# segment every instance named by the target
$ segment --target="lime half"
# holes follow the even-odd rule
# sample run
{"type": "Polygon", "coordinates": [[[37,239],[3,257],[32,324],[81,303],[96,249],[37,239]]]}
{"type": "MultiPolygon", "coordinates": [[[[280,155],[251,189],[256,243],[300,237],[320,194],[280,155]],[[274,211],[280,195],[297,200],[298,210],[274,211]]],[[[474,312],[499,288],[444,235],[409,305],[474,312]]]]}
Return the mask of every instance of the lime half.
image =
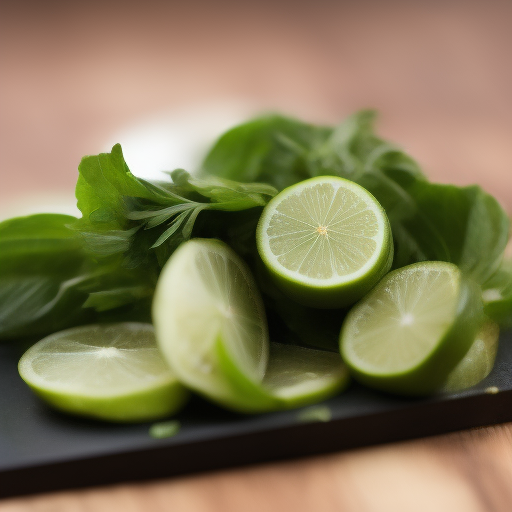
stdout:
{"type": "Polygon", "coordinates": [[[225,244],[217,240],[194,239],[181,245],[165,265],[157,285],[153,307],[153,315],[159,346],[179,379],[187,386],[209,399],[233,410],[248,413],[267,411],[296,406],[325,398],[339,391],[349,378],[339,355],[292,347],[281,349],[269,343],[266,318],[261,297],[251,274],[244,262],[225,244]]]}
{"type": "Polygon", "coordinates": [[[483,322],[483,308],[478,287],[473,283],[464,279],[457,267],[451,263],[437,262],[422,262],[405,267],[390,273],[361,301],[350,311],[342,327],[340,339],[342,357],[349,366],[356,379],[369,386],[386,391],[410,395],[432,393],[442,386],[455,366],[466,354],[483,322]]]}
{"type": "Polygon", "coordinates": [[[393,256],[392,237],[388,219],[382,207],[367,190],[353,182],[338,177],[324,176],[303,181],[284,190],[269,202],[265,208],[259,222],[257,232],[257,242],[259,254],[284,293],[304,305],[321,308],[339,308],[353,303],[366,293],[389,271],[393,256]]]}
{"type": "Polygon", "coordinates": [[[32,390],[53,407],[66,412],[110,421],[131,422],[151,420],[165,417],[174,413],[184,404],[188,394],[185,388],[176,379],[158,349],[153,328],[150,324],[132,323],[120,323],[107,325],[90,325],[62,331],[48,336],[31,347],[22,357],[19,363],[19,373],[32,390]]]}

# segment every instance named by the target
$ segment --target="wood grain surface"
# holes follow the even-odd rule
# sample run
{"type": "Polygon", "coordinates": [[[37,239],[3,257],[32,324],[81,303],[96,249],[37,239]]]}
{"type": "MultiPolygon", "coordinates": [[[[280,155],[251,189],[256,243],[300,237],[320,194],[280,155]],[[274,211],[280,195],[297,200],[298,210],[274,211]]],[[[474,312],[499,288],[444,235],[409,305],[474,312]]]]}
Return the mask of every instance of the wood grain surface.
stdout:
{"type": "MultiPolygon", "coordinates": [[[[380,133],[405,147],[423,166],[432,180],[462,184],[479,183],[496,197],[512,213],[512,69],[510,65],[512,4],[508,1],[382,2],[318,2],[187,2],[103,3],[85,2],[1,2],[0,11],[0,206],[22,200],[27,194],[56,192],[72,195],[79,157],[102,150],[114,132],[161,112],[222,99],[243,99],[264,108],[282,110],[314,121],[333,122],[359,108],[371,106],[381,110],[380,133]]],[[[0,512],[118,512],[174,511],[179,512],[326,511],[504,512],[512,509],[512,424],[507,424],[431,438],[317,457],[153,482],[1,500],[0,512]]]]}

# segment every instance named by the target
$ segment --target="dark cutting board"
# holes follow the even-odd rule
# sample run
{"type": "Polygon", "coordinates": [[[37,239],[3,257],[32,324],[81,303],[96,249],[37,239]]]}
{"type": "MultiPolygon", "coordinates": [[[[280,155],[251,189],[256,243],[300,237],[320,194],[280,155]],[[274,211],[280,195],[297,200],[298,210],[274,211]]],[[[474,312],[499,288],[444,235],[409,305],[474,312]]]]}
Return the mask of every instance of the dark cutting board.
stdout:
{"type": "Polygon", "coordinates": [[[389,396],[368,390],[354,383],[345,393],[324,403],[331,410],[331,421],[300,421],[301,410],[296,410],[252,416],[235,415],[195,398],[179,416],[181,428],[175,437],[155,439],[148,434],[151,424],[127,425],[108,424],[70,417],[51,411],[32,394],[17,374],[17,361],[23,351],[17,345],[0,345],[0,497],[22,494],[168,476],[244,464],[327,452],[442,433],[472,427],[488,425],[512,420],[512,331],[502,334],[496,364],[491,374],[478,386],[457,394],[436,396],[428,399],[407,399],[389,396]]]}

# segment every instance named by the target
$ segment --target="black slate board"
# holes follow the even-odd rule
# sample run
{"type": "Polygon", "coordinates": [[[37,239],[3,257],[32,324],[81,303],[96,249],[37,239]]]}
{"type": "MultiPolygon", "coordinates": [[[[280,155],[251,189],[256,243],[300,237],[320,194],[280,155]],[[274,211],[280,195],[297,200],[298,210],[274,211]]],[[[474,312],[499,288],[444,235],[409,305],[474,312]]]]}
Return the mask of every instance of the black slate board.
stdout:
{"type": "Polygon", "coordinates": [[[0,345],[0,497],[22,494],[161,477],[238,465],[327,452],[442,433],[472,427],[488,425],[512,420],[512,331],[501,335],[499,352],[493,371],[481,384],[461,393],[422,399],[405,399],[376,393],[354,384],[343,394],[324,403],[331,409],[332,420],[305,423],[298,420],[300,410],[289,411],[253,416],[241,416],[226,412],[196,397],[179,416],[182,428],[173,438],[155,439],[149,435],[150,424],[128,425],[108,424],[69,417],[52,411],[35,398],[18,376],[16,363],[23,350],[16,345],[0,345]],[[497,387],[500,392],[493,394],[489,392],[489,387],[497,387]]]}

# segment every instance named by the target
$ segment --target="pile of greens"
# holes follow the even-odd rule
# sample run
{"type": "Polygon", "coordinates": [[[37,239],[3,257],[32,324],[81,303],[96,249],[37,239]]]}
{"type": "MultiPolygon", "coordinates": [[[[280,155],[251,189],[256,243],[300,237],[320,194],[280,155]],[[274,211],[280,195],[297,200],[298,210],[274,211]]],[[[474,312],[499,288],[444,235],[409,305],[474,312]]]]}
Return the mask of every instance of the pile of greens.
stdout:
{"type": "Polygon", "coordinates": [[[394,269],[423,260],[451,261],[482,287],[487,314],[503,326],[512,326],[512,264],[503,258],[509,235],[509,219],[496,200],[477,186],[460,187],[430,183],[415,161],[397,147],[379,138],[373,128],[375,112],[362,110],[335,127],[317,126],[278,115],[261,117],[234,128],[221,136],[208,153],[199,171],[193,176],[181,169],[171,172],[168,181],[146,181],[131,174],[118,144],[109,153],[83,157],[75,192],[82,218],[53,214],[42,214],[8,220],[0,224],[0,339],[39,337],[68,327],[90,323],[131,320],[150,321],[151,300],[161,268],[179,244],[192,237],[217,238],[229,244],[252,267],[263,294],[272,338],[287,342],[336,350],[343,312],[310,309],[284,298],[268,278],[256,250],[255,229],[263,207],[279,190],[308,178],[323,175],[335,175],[355,181],[371,192],[384,207],[391,223],[395,246],[394,269]]]}

